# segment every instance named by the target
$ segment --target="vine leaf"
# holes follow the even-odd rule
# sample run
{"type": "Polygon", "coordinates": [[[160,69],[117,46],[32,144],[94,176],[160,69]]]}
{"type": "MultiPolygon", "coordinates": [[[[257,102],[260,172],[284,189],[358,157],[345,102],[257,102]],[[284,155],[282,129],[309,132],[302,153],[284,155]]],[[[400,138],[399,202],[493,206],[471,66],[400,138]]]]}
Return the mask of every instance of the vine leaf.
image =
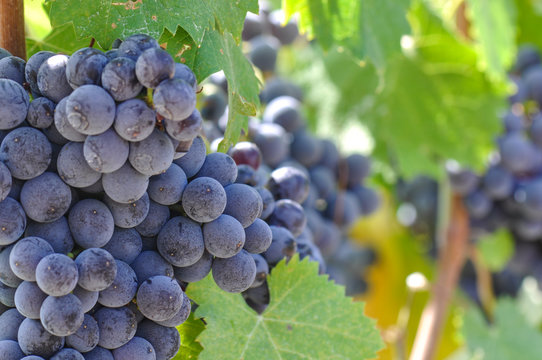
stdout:
{"type": "Polygon", "coordinates": [[[359,59],[369,58],[377,68],[381,69],[385,67],[390,59],[401,51],[400,41],[403,35],[410,33],[410,28],[405,15],[407,9],[410,4],[410,0],[344,0],[338,1],[304,0],[284,0],[284,8],[287,19],[297,14],[299,18],[301,29],[308,33],[309,37],[315,37],[324,49],[328,50],[334,45],[343,45],[355,56],[359,59]]]}
{"type": "Polygon", "coordinates": [[[469,310],[464,318],[463,333],[470,351],[478,355],[477,359],[484,360],[506,360],[516,358],[519,353],[522,360],[535,360],[540,359],[540,355],[542,351],[542,335],[539,330],[529,326],[527,322],[515,304],[511,299],[503,299],[498,302],[495,309],[494,318],[494,323],[488,326],[482,314],[478,311],[474,309],[469,310]]]}
{"type": "Polygon", "coordinates": [[[516,49],[516,18],[517,12],[513,0],[467,0],[469,13],[472,24],[471,29],[477,44],[477,49],[479,53],[479,63],[483,69],[486,69],[489,75],[500,81],[506,81],[507,77],[507,71],[515,59],[516,49]],[[494,40],[499,38],[499,42],[494,40]]]}
{"type": "Polygon", "coordinates": [[[287,264],[283,260],[274,268],[268,279],[271,300],[267,309],[260,316],[247,306],[241,295],[227,293],[218,288],[210,275],[200,282],[191,284],[187,290],[187,295],[200,305],[194,314],[205,319],[207,326],[198,338],[203,348],[199,359],[255,359],[264,357],[268,359],[370,359],[376,357],[376,352],[384,346],[373,321],[363,315],[364,304],[344,296],[344,288],[329,281],[326,276],[318,275],[318,264],[307,259],[302,261],[296,256],[287,264]]]}
{"type": "Polygon", "coordinates": [[[195,318],[193,311],[189,317],[184,323],[177,327],[180,335],[181,341],[181,345],[179,351],[173,360],[188,360],[197,359],[199,354],[203,349],[200,343],[196,339],[205,329],[205,324],[201,319],[195,318]]]}
{"type": "Polygon", "coordinates": [[[52,30],[45,38],[41,40],[27,39],[26,43],[27,49],[27,56],[28,58],[37,52],[42,51],[50,51],[58,53],[71,54],[76,49],[88,46],[90,41],[90,38],[77,39],[74,29],[72,24],[65,24],[52,30]]]}

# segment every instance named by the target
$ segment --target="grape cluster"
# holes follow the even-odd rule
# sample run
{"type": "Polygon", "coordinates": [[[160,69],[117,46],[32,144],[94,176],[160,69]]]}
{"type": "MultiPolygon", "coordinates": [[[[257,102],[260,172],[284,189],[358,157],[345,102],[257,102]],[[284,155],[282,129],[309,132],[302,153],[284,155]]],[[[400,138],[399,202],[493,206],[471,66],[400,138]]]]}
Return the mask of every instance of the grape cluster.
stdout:
{"type": "Polygon", "coordinates": [[[196,77],[187,66],[178,63],[148,35],[134,35],[117,44],[116,48],[105,53],[93,48],[80,49],[70,56],[43,51],[34,55],[26,62],[2,50],[0,64],[0,350],[2,359],[41,359],[170,359],[179,351],[180,339],[176,327],[188,319],[192,303],[183,290],[187,283],[200,280],[211,272],[219,287],[230,292],[243,292],[254,283],[261,266],[249,252],[262,253],[271,245],[271,228],[260,219],[264,206],[260,192],[251,186],[235,183],[239,169],[231,156],[220,153],[207,154],[206,144],[200,135],[203,120],[196,106],[196,77]]]}

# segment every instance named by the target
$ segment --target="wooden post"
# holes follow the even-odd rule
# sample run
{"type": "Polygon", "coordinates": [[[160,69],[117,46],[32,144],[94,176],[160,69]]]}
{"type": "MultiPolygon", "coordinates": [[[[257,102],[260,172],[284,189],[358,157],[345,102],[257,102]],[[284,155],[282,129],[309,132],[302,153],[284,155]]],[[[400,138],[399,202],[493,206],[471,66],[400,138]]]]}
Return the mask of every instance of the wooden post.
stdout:
{"type": "Polygon", "coordinates": [[[0,46],[10,52],[14,55],[26,60],[26,53],[24,21],[24,0],[0,0],[0,46]]]}

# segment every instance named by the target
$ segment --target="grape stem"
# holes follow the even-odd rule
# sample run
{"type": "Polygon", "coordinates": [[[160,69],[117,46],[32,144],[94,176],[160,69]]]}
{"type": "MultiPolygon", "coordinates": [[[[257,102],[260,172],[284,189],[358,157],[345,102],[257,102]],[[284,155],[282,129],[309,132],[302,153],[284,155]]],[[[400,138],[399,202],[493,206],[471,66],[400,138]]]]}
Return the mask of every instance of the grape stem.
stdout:
{"type": "Polygon", "coordinates": [[[1,47],[9,51],[12,55],[17,56],[23,59],[26,59],[26,48],[24,22],[24,4],[23,0],[0,0],[0,47],[1,47]]]}
{"type": "Polygon", "coordinates": [[[468,251],[469,229],[469,218],[460,195],[454,193],[451,202],[450,220],[444,245],[440,248],[437,266],[437,276],[436,281],[432,287],[429,301],[423,311],[416,335],[412,351],[409,360],[429,360],[434,359],[445,320],[448,314],[448,306],[451,300],[458,282],[461,270],[464,264],[468,251]]]}

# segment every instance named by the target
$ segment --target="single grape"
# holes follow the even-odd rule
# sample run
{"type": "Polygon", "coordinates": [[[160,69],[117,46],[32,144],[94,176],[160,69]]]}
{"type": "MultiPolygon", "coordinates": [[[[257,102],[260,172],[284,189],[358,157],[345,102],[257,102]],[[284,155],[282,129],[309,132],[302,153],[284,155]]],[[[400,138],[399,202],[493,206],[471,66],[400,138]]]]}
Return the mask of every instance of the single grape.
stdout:
{"type": "Polygon", "coordinates": [[[85,135],[79,132],[69,123],[67,115],[66,108],[68,97],[61,100],[57,105],[55,109],[54,116],[54,126],[51,127],[44,131],[51,141],[61,145],[65,145],[68,141],[78,142],[82,142],[86,139],[85,135]]]}
{"type": "Polygon", "coordinates": [[[47,297],[43,302],[40,311],[40,319],[45,329],[50,333],[57,336],[67,336],[75,333],[83,323],[84,319],[84,314],[82,310],[82,305],[78,298],[72,294],[66,294],[68,295],[58,297],[52,296],[47,297]]]}
{"type": "Polygon", "coordinates": [[[157,203],[151,200],[148,214],[146,218],[138,225],[135,228],[140,235],[147,237],[152,237],[157,236],[164,224],[170,219],[170,212],[168,207],[157,203]]]}
{"type": "Polygon", "coordinates": [[[128,204],[119,203],[113,200],[106,195],[104,199],[105,204],[109,207],[113,217],[115,225],[122,228],[132,228],[140,224],[147,216],[150,208],[150,202],[148,194],[146,192],[140,199],[132,203],[128,204]]]}
{"type": "Polygon", "coordinates": [[[116,101],[124,101],[136,97],[144,87],[140,84],[136,76],[135,69],[136,63],[132,59],[125,57],[116,57],[109,62],[105,67],[101,75],[102,87],[107,90],[116,101]]]}
{"type": "Polygon", "coordinates": [[[203,238],[205,245],[205,249],[214,256],[222,258],[229,258],[241,251],[245,242],[245,233],[242,224],[233,217],[225,214],[223,214],[216,219],[203,225],[203,238]]]}
{"type": "Polygon", "coordinates": [[[159,325],[152,321],[148,320],[144,320],[139,323],[136,335],[137,336],[145,339],[152,344],[156,352],[156,360],[164,360],[171,359],[178,353],[180,346],[180,336],[178,331],[176,328],[172,328],[159,325]]]}
{"type": "Polygon", "coordinates": [[[195,109],[190,116],[185,119],[181,121],[173,121],[166,119],[165,122],[165,127],[168,134],[173,138],[180,141],[188,141],[192,140],[201,132],[203,120],[199,111],[195,109]]]}
{"type": "Polygon", "coordinates": [[[148,88],[156,88],[163,80],[170,79],[173,77],[175,70],[175,64],[173,59],[168,52],[160,48],[153,47],[142,52],[136,62],[135,71],[137,78],[142,85],[148,88]]]}
{"type": "Polygon", "coordinates": [[[21,203],[28,217],[35,221],[42,222],[52,222],[57,220],[63,216],[68,210],[72,200],[71,188],[62,181],[58,175],[50,172],[46,172],[39,176],[26,182],[21,191],[21,203]]]}
{"type": "MultiPolygon", "coordinates": [[[[43,292],[35,282],[23,281],[17,288],[15,295],[15,305],[20,314],[27,318],[36,319],[40,319],[40,309],[43,302],[48,295],[43,292]]],[[[1,315],[0,318],[1,321],[1,315]]]]}
{"type": "Polygon", "coordinates": [[[225,291],[235,293],[239,293],[249,288],[254,281],[256,274],[256,266],[253,257],[247,252],[242,250],[234,256],[226,259],[219,258],[215,258],[212,267],[213,278],[218,286],[225,291]]]}
{"type": "Polygon", "coordinates": [[[23,281],[15,275],[11,269],[9,262],[9,258],[12,248],[13,250],[14,245],[9,245],[11,246],[0,247],[0,281],[5,285],[12,287],[17,287],[23,281]]]}
{"type": "Polygon", "coordinates": [[[178,216],[171,219],[165,224],[158,235],[156,242],[159,253],[170,263],[175,266],[188,266],[193,264],[199,260],[203,254],[205,246],[201,228],[199,224],[194,221],[182,216],[178,216]]]}
{"type": "Polygon", "coordinates": [[[107,349],[116,349],[129,342],[135,335],[138,325],[135,315],[128,307],[114,308],[103,307],[94,314],[94,317],[98,324],[99,330],[99,340],[98,345],[107,349]]]}
{"type": "Polygon", "coordinates": [[[129,264],[142,252],[142,239],[138,232],[134,228],[127,229],[119,228],[115,228],[112,237],[108,243],[102,247],[106,250],[116,259],[121,260],[129,264]]]}
{"type": "Polygon", "coordinates": [[[2,359],[9,360],[18,360],[25,356],[24,355],[24,354],[21,350],[17,341],[11,340],[0,340],[0,354],[2,354],[2,359]]]}
{"type": "Polygon", "coordinates": [[[64,346],[64,338],[62,337],[56,336],[48,332],[43,326],[40,321],[26,318],[20,325],[17,338],[19,345],[23,352],[27,355],[31,354],[48,358],[50,357],[64,346]]]}
{"type": "Polygon", "coordinates": [[[116,277],[112,284],[107,288],[99,292],[98,302],[107,307],[115,308],[127,305],[135,296],[138,288],[138,279],[133,269],[126,263],[119,260],[115,260],[117,269],[116,277]]]}
{"type": "Polygon", "coordinates": [[[37,75],[37,84],[40,93],[56,103],[60,102],[64,98],[70,95],[73,90],[66,77],[66,70],[69,57],[65,55],[55,55],[44,60],[39,68],[37,75]]]}
{"type": "Polygon", "coordinates": [[[176,280],[166,276],[153,276],[142,283],[137,292],[137,300],[138,308],[145,317],[154,321],[163,321],[172,318],[181,309],[183,301],[183,292],[176,280]]]}
{"type": "Polygon", "coordinates": [[[173,317],[163,321],[157,321],[157,324],[168,327],[176,327],[180,325],[185,322],[188,318],[190,314],[191,310],[191,304],[190,300],[186,294],[187,293],[183,293],[183,300],[182,305],[180,309],[173,317]]]}
{"type": "Polygon", "coordinates": [[[101,179],[101,174],[90,167],[85,159],[84,152],[84,147],[83,143],[75,142],[70,142],[62,147],[57,159],[57,170],[60,177],[70,186],[80,188],[86,187],[96,183],[97,181],[101,179]]]}
{"type": "Polygon", "coordinates": [[[56,253],[66,254],[72,251],[74,243],[69,227],[68,222],[65,216],[63,216],[59,219],[49,223],[42,223],[31,221],[29,222],[25,232],[25,236],[34,236],[42,238],[48,242],[56,253]]]}
{"type": "Polygon", "coordinates": [[[282,227],[274,226],[270,226],[272,233],[272,240],[271,244],[267,250],[263,253],[262,253],[264,257],[270,265],[274,265],[278,262],[285,257],[289,258],[295,254],[297,247],[295,239],[292,233],[287,229],[282,227]]]}
{"type": "Polygon", "coordinates": [[[274,210],[267,222],[271,225],[281,226],[287,228],[295,236],[300,235],[306,224],[306,217],[303,209],[297,202],[287,199],[276,201],[274,210]]]}
{"type": "Polygon", "coordinates": [[[77,88],[69,97],[66,103],[66,112],[68,121],[75,130],[86,135],[97,135],[106,131],[114,122],[116,107],[114,100],[103,88],[95,85],[84,85],[77,88]]]}
{"type": "Polygon", "coordinates": [[[173,145],[167,134],[156,129],[150,136],[140,141],[130,143],[129,160],[130,164],[138,171],[143,174],[149,176],[161,174],[167,170],[173,161],[174,151],[173,145]]]}
{"type": "Polygon", "coordinates": [[[67,62],[66,71],[66,77],[70,85],[75,89],[81,86],[90,84],[101,85],[101,74],[109,60],[103,52],[97,49],[88,47],[86,48],[82,48],[73,53],[67,62]]]}
{"type": "Polygon", "coordinates": [[[158,252],[154,251],[143,251],[130,265],[135,272],[139,283],[140,284],[151,277],[161,275],[169,277],[173,277],[174,273],[172,265],[163,258],[158,252]]]}
{"type": "Polygon", "coordinates": [[[174,272],[175,278],[179,281],[190,283],[200,281],[208,275],[211,270],[213,260],[213,256],[209,252],[205,251],[201,258],[195,263],[191,265],[184,267],[174,267],[174,272]]]}
{"type": "Polygon", "coordinates": [[[276,63],[278,51],[280,47],[280,43],[275,37],[268,35],[262,35],[254,37],[250,41],[250,47],[249,58],[251,62],[263,72],[274,72],[275,70],[276,63]]]}
{"type": "Polygon", "coordinates": [[[125,163],[128,158],[129,152],[129,145],[127,141],[123,139],[113,129],[109,129],[98,135],[89,136],[85,139],[83,151],[86,162],[93,170],[102,173],[111,173],[121,168],[125,163]]]}
{"type": "Polygon", "coordinates": [[[74,205],[69,214],[68,221],[74,240],[78,245],[84,248],[102,247],[111,239],[114,229],[114,221],[112,213],[104,203],[94,199],[86,199],[78,202],[74,205]]]}
{"type": "Polygon", "coordinates": [[[83,312],[86,313],[90,311],[97,303],[97,301],[99,296],[99,292],[97,291],[90,291],[86,290],[79,286],[76,286],[74,290],[73,289],[73,294],[81,301],[83,312]]]}
{"type": "Polygon", "coordinates": [[[54,122],[54,115],[56,104],[50,100],[44,97],[40,97],[33,100],[30,104],[28,109],[27,120],[30,125],[36,128],[44,129],[50,127],[54,122]]]}
{"type": "Polygon", "coordinates": [[[17,340],[18,330],[21,324],[24,320],[25,316],[20,313],[17,309],[11,308],[0,315],[0,340],[17,340]]]}
{"type": "Polygon", "coordinates": [[[36,129],[28,127],[21,127],[11,131],[2,141],[0,148],[0,158],[9,169],[13,177],[24,180],[32,179],[44,173],[50,164],[52,157],[52,148],[46,136],[40,131],[36,129]]]}
{"type": "Polygon", "coordinates": [[[68,294],[74,289],[79,279],[79,275],[76,263],[72,259],[65,255],[56,253],[48,255],[41,259],[36,268],[36,280],[37,284],[42,291],[48,295],[55,296],[63,296],[68,294]]]}
{"type": "Polygon", "coordinates": [[[198,177],[192,181],[187,185],[183,194],[181,203],[186,214],[192,219],[199,222],[209,222],[219,217],[223,212],[226,206],[226,192],[220,183],[214,179],[209,177],[198,177]]]}
{"type": "Polygon", "coordinates": [[[115,130],[119,136],[128,141],[141,141],[151,135],[155,127],[156,119],[156,113],[145,104],[145,102],[139,99],[133,99],[120,103],[117,107],[114,125],[115,130]]]}
{"type": "Polygon", "coordinates": [[[147,360],[155,360],[156,356],[154,348],[148,341],[143,338],[137,336],[132,338],[129,342],[122,346],[118,348],[113,350],[113,353],[115,360],[130,360],[134,359],[147,360]]]}
{"type": "Polygon", "coordinates": [[[8,197],[0,202],[0,246],[3,246],[11,244],[18,240],[24,232],[27,222],[24,210],[20,203],[10,197],[8,197]]]}
{"type": "Polygon", "coordinates": [[[15,81],[21,85],[23,85],[25,81],[25,66],[26,64],[24,60],[18,57],[14,56],[8,56],[0,59],[0,78],[9,79],[15,81]]]}
{"type": "Polygon", "coordinates": [[[25,78],[29,85],[34,98],[36,98],[42,95],[38,88],[37,79],[39,69],[43,62],[56,54],[52,52],[48,51],[39,51],[31,56],[28,60],[25,67],[25,78]]]}
{"type": "Polygon", "coordinates": [[[136,34],[126,38],[119,46],[118,49],[119,56],[124,56],[136,61],[140,54],[146,50],[152,48],[159,48],[159,44],[155,39],[148,35],[144,34],[136,34]]]}
{"type": "MultiPolygon", "coordinates": [[[[192,86],[183,80],[176,78],[162,81],[156,88],[153,95],[153,99],[156,111],[165,118],[174,121],[181,121],[187,118],[192,114],[196,107],[196,95],[192,86]]],[[[136,65],[136,72],[137,70],[137,63],[136,65]]]]}
{"type": "Polygon", "coordinates": [[[267,250],[271,244],[272,240],[272,233],[271,229],[267,223],[260,219],[256,219],[253,224],[244,229],[245,233],[245,240],[244,249],[249,252],[253,254],[259,254],[267,250]]]}
{"type": "Polygon", "coordinates": [[[194,140],[188,151],[185,155],[180,158],[175,160],[174,163],[181,167],[185,173],[188,179],[189,178],[193,177],[201,168],[206,158],[206,147],[205,143],[201,137],[197,136],[194,140]]]}
{"type": "Polygon", "coordinates": [[[177,164],[171,164],[169,168],[164,173],[151,177],[149,181],[148,193],[151,199],[157,203],[164,205],[172,205],[180,201],[184,190],[188,183],[185,173],[177,164]]]}
{"type": "Polygon", "coordinates": [[[36,281],[36,268],[41,259],[48,255],[53,254],[54,250],[48,242],[38,237],[26,237],[16,242],[10,254],[10,266],[15,275],[16,275],[23,280],[28,281],[36,281]]]}
{"type": "Polygon", "coordinates": [[[235,162],[229,155],[222,153],[212,153],[207,155],[205,161],[196,176],[199,177],[209,177],[218,181],[223,187],[234,183],[237,177],[237,167],[235,162]]]}
{"type": "Polygon", "coordinates": [[[192,86],[195,91],[197,90],[197,80],[195,75],[191,69],[186,65],[181,63],[175,63],[175,70],[173,78],[178,78],[183,80],[192,86]]]}
{"type": "Polygon", "coordinates": [[[114,282],[117,272],[117,268],[115,260],[106,250],[99,248],[92,248],[82,251],[75,260],[79,274],[79,278],[78,285],[83,288],[90,291],[101,291],[109,287],[114,282]]]}
{"type": "Polygon", "coordinates": [[[227,202],[224,214],[230,215],[237,219],[241,224],[245,228],[251,225],[260,215],[263,209],[263,202],[258,192],[253,187],[243,184],[232,184],[225,187],[227,202]]]}

